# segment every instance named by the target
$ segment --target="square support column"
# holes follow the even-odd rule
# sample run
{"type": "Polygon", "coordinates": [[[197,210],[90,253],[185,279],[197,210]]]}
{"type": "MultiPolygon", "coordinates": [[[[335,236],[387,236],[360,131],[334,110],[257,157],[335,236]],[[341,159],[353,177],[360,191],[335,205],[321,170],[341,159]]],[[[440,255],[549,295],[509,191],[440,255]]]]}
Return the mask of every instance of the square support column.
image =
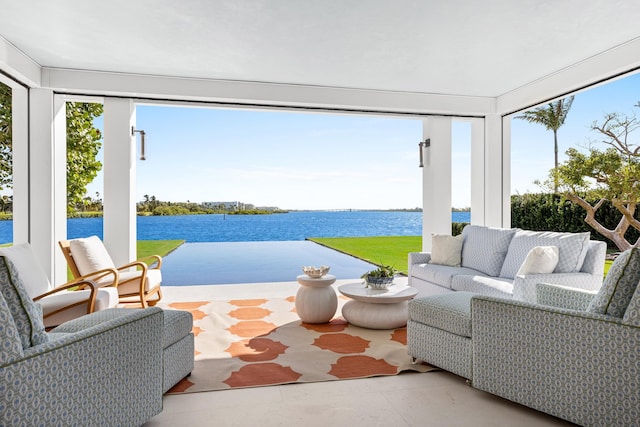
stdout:
{"type": "Polygon", "coordinates": [[[29,161],[29,240],[33,248],[36,258],[52,282],[58,284],[66,281],[66,264],[61,251],[56,250],[58,241],[66,238],[66,114],[65,103],[60,97],[54,97],[53,91],[46,89],[31,89],[29,95],[30,104],[29,109],[30,114],[29,129],[30,134],[29,161]]]}
{"type": "Polygon", "coordinates": [[[105,98],[104,105],[104,177],[103,203],[104,207],[103,228],[104,243],[116,265],[123,265],[135,259],[136,255],[136,187],[135,138],[132,134],[132,126],[135,126],[135,106],[131,100],[125,99],[105,98]]]}
{"type": "Polygon", "coordinates": [[[503,157],[502,162],[502,168],[503,172],[502,177],[502,198],[503,202],[502,211],[502,227],[511,227],[511,121],[510,117],[502,117],[502,153],[503,157]]]}
{"type": "Polygon", "coordinates": [[[505,153],[505,148],[503,136],[503,123],[501,115],[493,114],[485,117],[485,149],[484,194],[485,196],[484,225],[495,227],[510,227],[510,184],[509,175],[510,171],[509,164],[510,155],[508,149],[505,153]]]}
{"type": "Polygon", "coordinates": [[[11,81],[5,82],[0,74],[0,82],[7,84],[11,87],[12,95],[11,107],[12,121],[12,140],[13,180],[12,184],[13,190],[13,240],[14,244],[29,242],[29,127],[29,102],[27,89],[17,84],[11,84],[11,81]]]}
{"type": "Polygon", "coordinates": [[[485,156],[486,151],[485,128],[485,123],[484,119],[471,119],[471,195],[471,224],[478,225],[485,225],[485,219],[486,209],[485,168],[486,163],[485,156]]]}
{"type": "Polygon", "coordinates": [[[451,174],[452,120],[446,117],[431,117],[423,121],[423,138],[430,138],[430,146],[423,149],[423,219],[422,232],[423,240],[422,251],[431,251],[431,233],[451,234],[451,194],[452,190],[451,186],[452,180],[451,174]]]}

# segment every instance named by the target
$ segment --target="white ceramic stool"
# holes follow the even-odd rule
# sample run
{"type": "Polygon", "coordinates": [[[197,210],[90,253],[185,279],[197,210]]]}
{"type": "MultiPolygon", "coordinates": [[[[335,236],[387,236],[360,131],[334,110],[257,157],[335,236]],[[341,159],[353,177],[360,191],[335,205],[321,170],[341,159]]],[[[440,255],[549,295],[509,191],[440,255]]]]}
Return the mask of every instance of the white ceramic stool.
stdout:
{"type": "Polygon", "coordinates": [[[337,308],[337,294],[331,286],[335,281],[336,277],[332,275],[326,275],[321,278],[312,278],[306,275],[298,275],[296,281],[301,285],[296,295],[295,304],[297,313],[303,322],[312,324],[325,323],[329,322],[335,315],[337,308]]]}

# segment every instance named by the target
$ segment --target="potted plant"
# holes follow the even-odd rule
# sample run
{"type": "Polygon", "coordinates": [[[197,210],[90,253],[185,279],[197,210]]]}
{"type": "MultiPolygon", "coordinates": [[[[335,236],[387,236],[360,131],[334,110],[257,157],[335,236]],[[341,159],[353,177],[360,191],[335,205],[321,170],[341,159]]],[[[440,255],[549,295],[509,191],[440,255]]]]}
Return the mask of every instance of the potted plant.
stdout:
{"type": "Polygon", "coordinates": [[[397,271],[394,267],[385,265],[380,265],[377,269],[369,271],[365,273],[361,276],[365,280],[366,286],[375,289],[385,289],[391,285],[393,281],[395,275],[397,271]]]}

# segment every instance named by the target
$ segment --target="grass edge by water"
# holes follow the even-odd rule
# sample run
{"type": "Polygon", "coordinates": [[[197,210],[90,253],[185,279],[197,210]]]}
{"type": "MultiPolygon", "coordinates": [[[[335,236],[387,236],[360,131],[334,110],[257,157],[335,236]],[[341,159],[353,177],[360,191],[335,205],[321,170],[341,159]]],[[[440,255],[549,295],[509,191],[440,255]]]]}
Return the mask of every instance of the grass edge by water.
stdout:
{"type": "Polygon", "coordinates": [[[422,236],[378,236],[374,237],[351,237],[329,238],[307,238],[307,240],[376,265],[388,265],[393,267],[406,276],[408,272],[408,252],[421,252],[422,244],[422,236]]]}

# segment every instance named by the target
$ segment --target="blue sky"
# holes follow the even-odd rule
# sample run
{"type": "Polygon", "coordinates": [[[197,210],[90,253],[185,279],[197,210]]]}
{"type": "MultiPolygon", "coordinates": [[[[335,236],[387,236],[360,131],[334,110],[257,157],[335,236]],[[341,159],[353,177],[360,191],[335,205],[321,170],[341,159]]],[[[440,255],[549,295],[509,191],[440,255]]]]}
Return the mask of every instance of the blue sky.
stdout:
{"type": "MultiPolygon", "coordinates": [[[[137,128],[146,130],[147,160],[137,162],[138,201],[146,194],[164,201],[239,201],[262,206],[277,206],[284,209],[385,209],[422,207],[421,170],[418,166],[417,143],[422,139],[422,121],[413,119],[350,115],[175,107],[137,106],[137,128]]],[[[569,146],[585,147],[594,136],[588,126],[609,112],[634,113],[633,105],[640,101],[640,76],[636,75],[577,94],[565,125],[559,130],[560,162],[569,146]]],[[[512,194],[541,191],[532,181],[546,178],[553,165],[553,134],[542,126],[519,120],[512,120],[512,194]]],[[[453,122],[453,207],[469,207],[470,126],[463,122],[453,122]]],[[[88,188],[88,194],[103,193],[101,176],[88,188]]]]}
{"type": "MultiPolygon", "coordinates": [[[[567,159],[565,153],[568,148],[573,147],[583,149],[598,138],[598,134],[589,129],[594,121],[602,122],[605,114],[617,112],[629,115],[633,115],[640,111],[635,105],[640,101],[640,73],[632,76],[581,92],[576,95],[564,125],[558,130],[559,150],[559,163],[567,159]]],[[[541,125],[530,124],[523,120],[513,119],[512,124],[512,194],[541,191],[539,187],[532,182],[536,179],[545,180],[548,176],[548,172],[553,166],[553,133],[541,125]]],[[[632,135],[631,141],[640,142],[640,130],[632,135]]],[[[602,143],[596,145],[602,147],[602,143]]]]}

